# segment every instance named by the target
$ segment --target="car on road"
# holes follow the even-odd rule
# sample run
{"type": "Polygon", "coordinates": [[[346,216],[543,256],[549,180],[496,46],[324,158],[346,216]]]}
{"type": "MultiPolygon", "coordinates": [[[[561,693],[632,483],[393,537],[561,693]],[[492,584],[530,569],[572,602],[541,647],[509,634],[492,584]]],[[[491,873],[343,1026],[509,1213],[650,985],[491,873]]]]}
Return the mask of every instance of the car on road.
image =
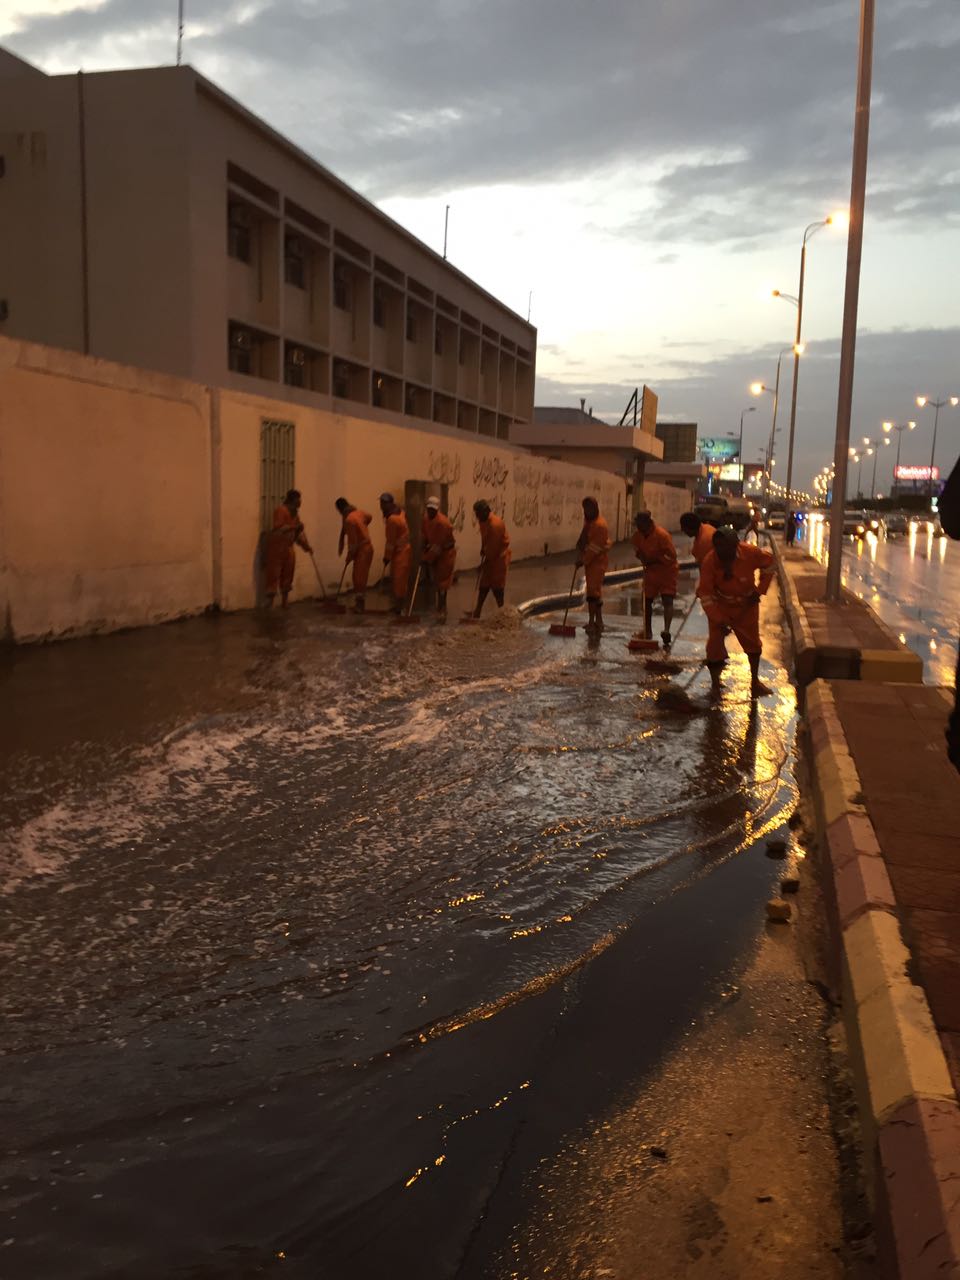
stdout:
{"type": "Polygon", "coordinates": [[[902,512],[888,512],[881,520],[881,525],[886,537],[892,537],[905,536],[909,534],[910,522],[906,514],[902,512]]]}
{"type": "Polygon", "coordinates": [[[772,531],[784,530],[786,518],[784,511],[780,510],[778,511],[770,511],[765,518],[765,528],[772,531]]]}
{"type": "Polygon", "coordinates": [[[858,539],[864,539],[870,533],[877,535],[880,529],[880,522],[873,513],[858,511],[848,511],[844,513],[843,532],[845,536],[852,536],[858,539]]]}

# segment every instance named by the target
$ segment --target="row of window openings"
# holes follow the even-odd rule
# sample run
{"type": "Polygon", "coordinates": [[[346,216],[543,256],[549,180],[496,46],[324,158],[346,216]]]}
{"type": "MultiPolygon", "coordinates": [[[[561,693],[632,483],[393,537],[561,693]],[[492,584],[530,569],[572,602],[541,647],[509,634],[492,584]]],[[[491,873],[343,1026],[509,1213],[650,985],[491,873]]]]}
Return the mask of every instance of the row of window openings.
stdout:
{"type": "MultiPolygon", "coordinates": [[[[232,372],[248,375],[254,374],[254,349],[258,344],[258,339],[248,330],[238,327],[231,331],[229,349],[229,367],[232,372]]],[[[306,384],[308,353],[304,348],[288,345],[285,350],[284,369],[284,381],[286,385],[303,388],[306,384]]],[[[332,378],[332,394],[338,398],[350,398],[350,368],[335,360],[332,378]]],[[[372,376],[371,387],[371,399],[374,407],[381,407],[384,402],[385,377],[375,372],[372,376]]],[[[404,397],[404,412],[411,413],[415,412],[418,394],[429,394],[424,390],[407,385],[404,397]]]]}
{"type": "MultiPolygon", "coordinates": [[[[231,257],[248,264],[252,261],[251,225],[246,211],[242,205],[231,205],[228,233],[228,251],[231,257]]],[[[286,235],[284,242],[284,279],[287,284],[305,290],[307,286],[306,253],[302,240],[294,235],[286,235]]],[[[349,281],[345,272],[337,268],[334,273],[334,307],[344,311],[352,311],[352,297],[349,281]]],[[[383,291],[375,285],[373,296],[373,324],[379,328],[386,328],[386,309],[383,291]]],[[[416,342],[418,329],[415,312],[410,307],[407,312],[405,332],[407,341],[416,342]]],[[[443,331],[438,323],[434,335],[434,350],[437,355],[443,354],[443,331]]],[[[465,343],[460,343],[459,364],[465,364],[465,343]]]]}

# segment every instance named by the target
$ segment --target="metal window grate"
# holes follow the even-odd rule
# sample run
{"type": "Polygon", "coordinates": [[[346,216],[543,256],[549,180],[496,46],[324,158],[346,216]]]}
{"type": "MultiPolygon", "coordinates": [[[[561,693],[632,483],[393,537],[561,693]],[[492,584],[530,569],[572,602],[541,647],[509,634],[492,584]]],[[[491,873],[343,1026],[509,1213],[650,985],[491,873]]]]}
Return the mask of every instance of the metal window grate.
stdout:
{"type": "Polygon", "coordinates": [[[295,423],[285,421],[261,419],[260,434],[261,481],[260,486],[260,520],[261,530],[268,531],[272,528],[273,512],[294,485],[295,467],[295,423]]]}

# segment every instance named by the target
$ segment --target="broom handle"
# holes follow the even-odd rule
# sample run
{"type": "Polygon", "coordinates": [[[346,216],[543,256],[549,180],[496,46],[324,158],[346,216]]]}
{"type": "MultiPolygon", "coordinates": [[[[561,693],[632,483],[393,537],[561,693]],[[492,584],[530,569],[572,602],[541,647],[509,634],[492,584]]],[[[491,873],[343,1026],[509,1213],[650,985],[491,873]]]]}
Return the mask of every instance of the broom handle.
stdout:
{"type": "Polygon", "coordinates": [[[422,565],[418,564],[417,573],[415,579],[414,586],[406,616],[409,617],[411,616],[419,585],[422,565]]]}
{"type": "Polygon", "coordinates": [[[480,585],[485,559],[483,555],[481,555],[477,573],[477,584],[475,608],[479,607],[480,585]]]}
{"type": "Polygon", "coordinates": [[[567,604],[565,609],[562,626],[566,626],[571,601],[575,584],[577,571],[579,566],[575,563],[570,588],[567,600],[567,604]]]}
{"type": "Polygon", "coordinates": [[[323,600],[327,598],[326,590],[316,562],[314,553],[310,552],[310,557],[314,568],[318,583],[320,586],[323,600]]]}
{"type": "Polygon", "coordinates": [[[350,561],[346,561],[342,572],[335,599],[338,600],[341,593],[349,562],[350,561]]]}
{"type": "Polygon", "coordinates": [[[686,612],[676,633],[671,643],[675,644],[694,609],[699,598],[695,595],[691,604],[686,612]]]}

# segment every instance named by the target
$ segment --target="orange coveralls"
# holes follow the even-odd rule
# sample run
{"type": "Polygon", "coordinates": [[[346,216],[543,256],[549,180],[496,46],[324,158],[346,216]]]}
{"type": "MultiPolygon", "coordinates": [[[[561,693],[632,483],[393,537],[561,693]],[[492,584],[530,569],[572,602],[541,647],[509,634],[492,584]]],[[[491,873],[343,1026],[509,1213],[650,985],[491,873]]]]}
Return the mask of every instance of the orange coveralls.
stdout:
{"type": "Polygon", "coordinates": [[[748,598],[755,593],[766,594],[773,577],[773,557],[771,553],[753,544],[739,542],[734,562],[728,568],[723,565],[713,549],[702,563],[700,581],[701,603],[709,622],[709,631],[706,653],[707,663],[718,663],[726,660],[725,631],[730,627],[746,654],[761,654],[762,646],[759,631],[759,602],[748,603],[748,598]],[[759,582],[755,579],[759,569],[759,582]]]}
{"type": "Polygon", "coordinates": [[[396,600],[402,600],[406,597],[412,561],[412,551],[407,520],[404,512],[400,510],[385,517],[385,550],[384,557],[390,568],[392,594],[396,600]]]}
{"type": "Polygon", "coordinates": [[[483,566],[479,584],[481,588],[504,590],[511,556],[509,535],[503,520],[492,512],[487,520],[480,525],[483,566]]]}
{"type": "Polygon", "coordinates": [[[596,603],[602,602],[602,592],[604,577],[608,567],[608,552],[612,545],[607,523],[601,514],[595,520],[585,520],[578,544],[581,548],[581,557],[585,571],[587,600],[596,603]]]}
{"type": "Polygon", "coordinates": [[[308,551],[309,546],[302,533],[302,525],[298,516],[292,514],[286,504],[280,504],[273,513],[272,530],[267,539],[266,554],[266,577],[265,590],[267,595],[273,595],[279,590],[284,596],[291,590],[295,567],[294,542],[308,551]]]}
{"type": "Polygon", "coordinates": [[[677,594],[678,578],[678,560],[675,546],[669,532],[655,524],[649,534],[644,535],[638,530],[634,532],[633,543],[637,556],[644,565],[643,591],[645,598],[651,599],[661,595],[673,597],[677,594]]]}
{"type": "Polygon", "coordinates": [[[372,520],[371,515],[357,508],[348,513],[343,522],[343,534],[346,539],[348,551],[348,560],[353,562],[353,573],[352,580],[354,592],[362,595],[366,588],[373,556],[373,545],[367,529],[372,520]]]}
{"type": "MultiPolygon", "coordinates": [[[[716,531],[715,527],[709,523],[703,522],[692,543],[692,553],[701,571],[701,582],[702,580],[702,568],[705,558],[713,549],[713,536],[716,531]]],[[[702,592],[699,581],[695,595],[700,596],[702,592]]]]}
{"type": "Polygon", "coordinates": [[[451,588],[456,558],[456,544],[452,524],[446,515],[438,511],[433,518],[424,517],[422,524],[423,554],[423,561],[433,567],[436,589],[441,592],[447,592],[451,588]]]}

